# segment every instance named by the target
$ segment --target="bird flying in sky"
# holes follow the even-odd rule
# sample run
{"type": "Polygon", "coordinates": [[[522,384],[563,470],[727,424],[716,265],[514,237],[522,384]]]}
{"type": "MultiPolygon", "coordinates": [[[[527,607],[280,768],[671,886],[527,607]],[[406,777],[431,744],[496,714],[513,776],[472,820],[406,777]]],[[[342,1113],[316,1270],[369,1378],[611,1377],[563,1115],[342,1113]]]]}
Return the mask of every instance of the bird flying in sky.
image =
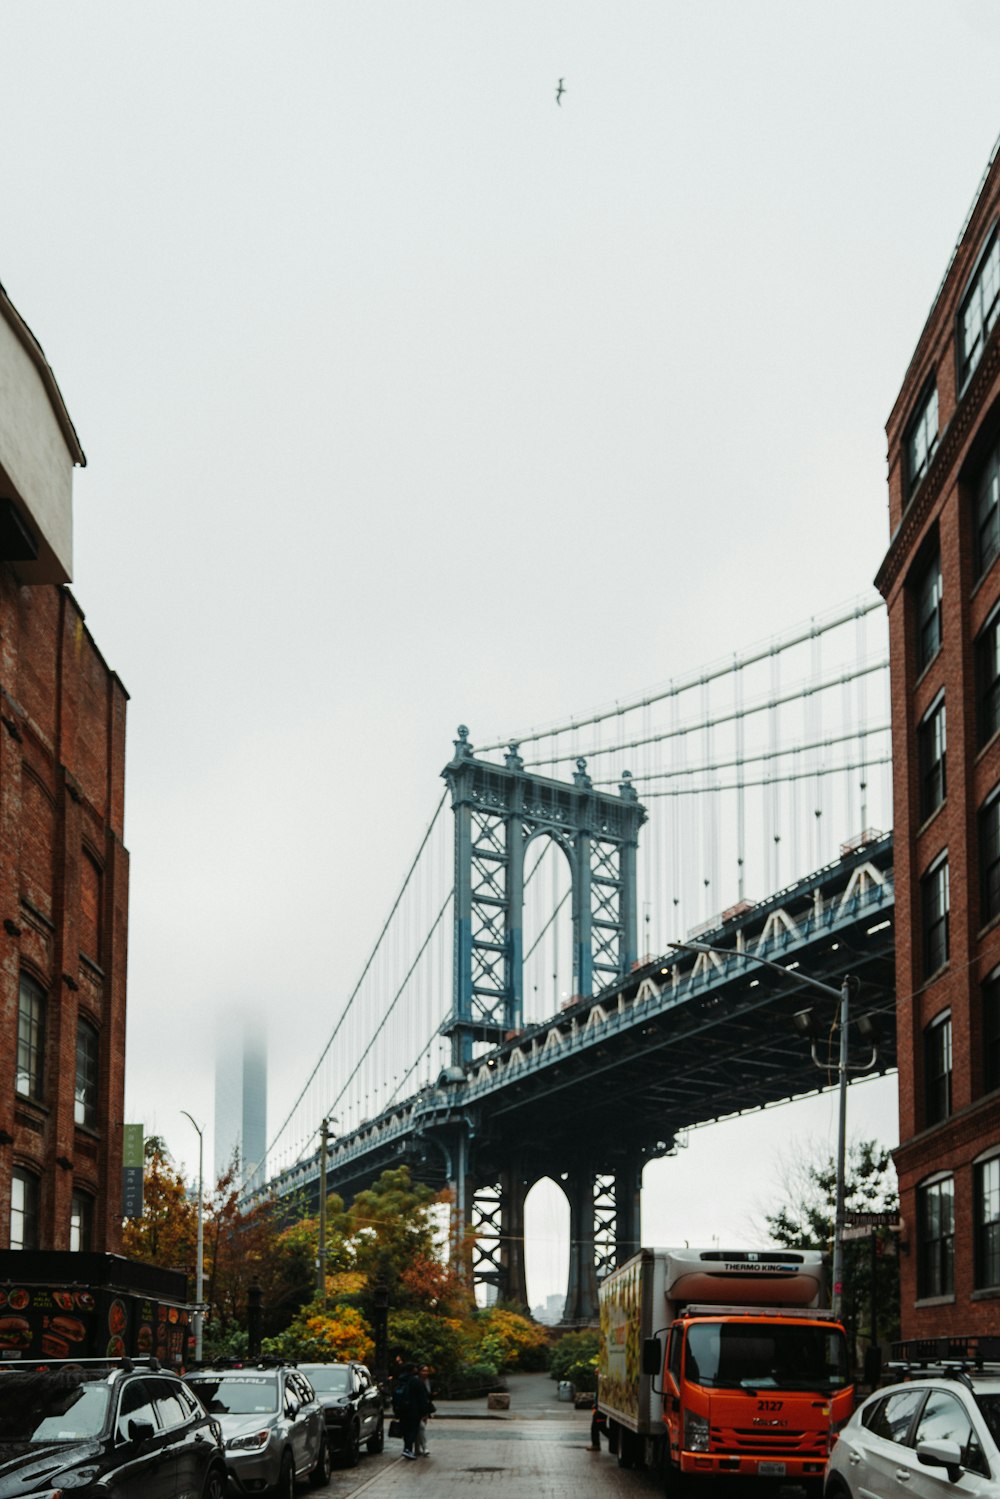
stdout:
{"type": "Polygon", "coordinates": [[[564,79],[560,78],[558,81],[558,85],[555,96],[557,105],[561,106],[561,97],[566,91],[564,87],[564,79]]]}

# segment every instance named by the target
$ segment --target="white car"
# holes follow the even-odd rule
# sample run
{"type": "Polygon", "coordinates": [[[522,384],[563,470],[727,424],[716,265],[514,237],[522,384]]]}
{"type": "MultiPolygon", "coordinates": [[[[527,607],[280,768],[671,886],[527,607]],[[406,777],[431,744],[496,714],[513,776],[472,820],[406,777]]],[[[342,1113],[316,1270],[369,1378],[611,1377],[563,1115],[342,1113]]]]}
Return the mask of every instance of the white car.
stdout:
{"type": "Polygon", "coordinates": [[[952,1370],[937,1370],[876,1391],[863,1402],[842,1429],[830,1457],[824,1480],[824,1499],[961,1499],[1000,1499],[1000,1373],[977,1373],[956,1367],[952,1370]]]}

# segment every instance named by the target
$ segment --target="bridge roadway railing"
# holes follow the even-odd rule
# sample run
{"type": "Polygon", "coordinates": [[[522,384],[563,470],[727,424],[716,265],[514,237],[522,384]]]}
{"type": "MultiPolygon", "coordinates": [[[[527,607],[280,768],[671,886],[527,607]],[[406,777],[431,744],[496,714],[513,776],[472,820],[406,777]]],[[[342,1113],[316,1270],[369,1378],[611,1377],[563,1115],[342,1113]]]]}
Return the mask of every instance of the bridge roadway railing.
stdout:
{"type": "MultiPolygon", "coordinates": [[[[666,1015],[718,986],[747,979],[750,966],[739,953],[792,961],[818,943],[845,936],[877,917],[876,929],[893,918],[894,894],[891,833],[845,868],[842,862],[830,865],[767,900],[739,913],[739,919],[699,929],[696,940],[733,948],[733,957],[702,953],[685,958],[663,958],[640,965],[627,980],[588,999],[582,999],[547,1020],[530,1027],[471,1063],[464,1083],[444,1073],[440,1080],[330,1145],[327,1158],[330,1187],[354,1175],[366,1156],[380,1170],[395,1149],[401,1156],[413,1137],[433,1135],[502,1091],[654,1017],[666,1015]]],[[[282,1197],[314,1186],[319,1175],[318,1153],[272,1179],[268,1189],[282,1197]]]]}

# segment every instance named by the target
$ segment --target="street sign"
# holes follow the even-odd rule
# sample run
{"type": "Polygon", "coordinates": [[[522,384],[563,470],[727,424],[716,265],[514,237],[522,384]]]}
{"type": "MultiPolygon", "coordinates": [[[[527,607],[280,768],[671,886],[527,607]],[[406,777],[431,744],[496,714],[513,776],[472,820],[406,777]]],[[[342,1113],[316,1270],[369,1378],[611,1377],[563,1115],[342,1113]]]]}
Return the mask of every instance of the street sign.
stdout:
{"type": "Polygon", "coordinates": [[[845,1226],[868,1229],[880,1227],[885,1227],[898,1229],[900,1227],[898,1210],[886,1211],[844,1211],[843,1216],[843,1222],[845,1226]]]}
{"type": "Polygon", "coordinates": [[[893,1219],[891,1214],[890,1221],[886,1223],[877,1225],[847,1225],[842,1228],[840,1238],[842,1243],[857,1240],[866,1239],[874,1233],[877,1227],[884,1227],[894,1232],[901,1233],[903,1229],[903,1222],[893,1219]]]}

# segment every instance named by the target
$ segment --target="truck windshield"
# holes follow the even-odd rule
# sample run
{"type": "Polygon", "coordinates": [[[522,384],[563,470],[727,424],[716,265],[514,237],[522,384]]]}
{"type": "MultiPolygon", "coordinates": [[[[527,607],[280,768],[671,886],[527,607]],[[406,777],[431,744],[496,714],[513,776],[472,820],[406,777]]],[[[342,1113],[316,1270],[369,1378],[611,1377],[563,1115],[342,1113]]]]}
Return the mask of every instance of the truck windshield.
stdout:
{"type": "Polygon", "coordinates": [[[690,1325],[687,1336],[685,1372],[687,1379],[703,1386],[732,1389],[772,1389],[829,1391],[849,1385],[845,1338],[841,1329],[785,1323],[764,1324],[760,1323],[709,1322],[690,1325]]]}

